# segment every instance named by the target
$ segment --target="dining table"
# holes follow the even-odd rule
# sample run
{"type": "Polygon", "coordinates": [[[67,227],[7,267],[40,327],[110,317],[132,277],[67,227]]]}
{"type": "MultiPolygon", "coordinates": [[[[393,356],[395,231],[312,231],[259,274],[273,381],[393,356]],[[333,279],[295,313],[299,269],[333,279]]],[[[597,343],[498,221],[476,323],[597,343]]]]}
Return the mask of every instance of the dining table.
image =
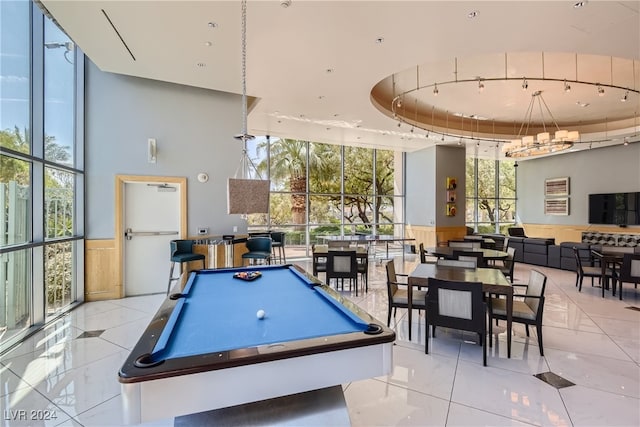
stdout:
{"type": "MultiPolygon", "coordinates": [[[[387,235],[361,235],[358,234],[354,235],[332,235],[318,236],[318,238],[326,242],[333,241],[338,241],[347,242],[358,245],[366,244],[371,248],[384,244],[385,248],[385,257],[382,259],[390,259],[389,254],[389,245],[395,243],[407,244],[407,242],[414,242],[416,238],[410,237],[387,235]]],[[[403,247],[402,252],[402,260],[405,261],[405,251],[403,247]]],[[[375,259],[375,250],[373,253],[375,259]]]]}
{"type": "Polygon", "coordinates": [[[506,298],[507,322],[507,357],[510,358],[511,354],[512,317],[513,309],[513,287],[500,270],[493,268],[462,268],[443,266],[431,263],[422,263],[417,265],[413,271],[408,275],[408,329],[409,339],[411,339],[412,305],[412,293],[413,287],[428,287],[428,282],[430,278],[453,281],[470,282],[481,282],[484,293],[491,294],[504,295],[506,298]]]}

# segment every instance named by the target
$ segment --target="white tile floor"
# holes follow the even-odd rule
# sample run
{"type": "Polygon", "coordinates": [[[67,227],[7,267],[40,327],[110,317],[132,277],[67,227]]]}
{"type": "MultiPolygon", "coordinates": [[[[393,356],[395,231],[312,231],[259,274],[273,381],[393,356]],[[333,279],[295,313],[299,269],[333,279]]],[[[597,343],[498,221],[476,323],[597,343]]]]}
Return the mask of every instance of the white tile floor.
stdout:
{"type": "MultiPolygon", "coordinates": [[[[506,358],[506,340],[503,323],[495,330],[494,345],[489,354],[487,367],[482,366],[481,347],[463,340],[464,335],[456,331],[442,330],[431,346],[431,354],[424,355],[424,316],[414,316],[413,340],[407,340],[406,312],[401,310],[392,325],[397,332],[393,375],[343,385],[352,423],[356,426],[391,425],[444,426],[515,425],[640,426],[640,311],[629,310],[629,306],[640,307],[640,291],[628,285],[622,302],[609,294],[603,299],[598,288],[593,288],[586,282],[581,294],[574,286],[575,274],[562,270],[539,268],[548,276],[544,322],[545,357],[540,357],[534,327],[531,338],[527,338],[521,325],[515,325],[511,360],[506,358]],[[559,390],[536,378],[534,373],[553,372],[576,384],[559,390]]],[[[120,386],[117,379],[117,371],[163,299],[164,294],[85,304],[3,356],[0,362],[0,401],[3,426],[30,425],[113,426],[121,424],[120,386]],[[99,337],[79,338],[84,331],[105,330],[99,337]]],[[[382,263],[371,263],[369,293],[356,297],[344,293],[380,320],[386,320],[387,300],[382,263]]],[[[531,266],[516,264],[516,282],[525,282],[531,266]]],[[[398,260],[398,270],[411,271],[414,261],[407,261],[403,267],[398,260]]],[[[160,421],[152,425],[173,425],[173,419],[160,421]]],[[[308,269],[308,261],[301,261],[301,265],[308,269]]]]}

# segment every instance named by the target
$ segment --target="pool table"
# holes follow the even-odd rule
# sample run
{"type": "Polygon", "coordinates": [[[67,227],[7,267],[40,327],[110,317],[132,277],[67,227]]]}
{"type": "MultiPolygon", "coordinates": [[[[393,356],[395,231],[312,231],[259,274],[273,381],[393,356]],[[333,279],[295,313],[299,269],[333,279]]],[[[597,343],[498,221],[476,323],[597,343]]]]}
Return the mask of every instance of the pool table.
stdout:
{"type": "Polygon", "coordinates": [[[195,413],[323,388],[390,373],[392,368],[392,347],[396,336],[393,331],[299,267],[292,264],[254,267],[193,271],[182,290],[177,286],[158,311],[119,371],[126,423],[137,423],[195,413]],[[257,271],[261,274],[253,280],[244,280],[235,276],[257,271]],[[257,315],[258,310],[264,310],[265,315],[261,320],[257,315]]]}

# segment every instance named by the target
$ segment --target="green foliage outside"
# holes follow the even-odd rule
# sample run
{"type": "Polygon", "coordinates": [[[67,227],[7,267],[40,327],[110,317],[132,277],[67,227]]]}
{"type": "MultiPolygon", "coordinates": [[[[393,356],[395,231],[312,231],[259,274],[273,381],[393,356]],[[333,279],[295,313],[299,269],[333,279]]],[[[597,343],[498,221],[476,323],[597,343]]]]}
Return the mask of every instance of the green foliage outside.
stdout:
{"type": "MultiPolygon", "coordinates": [[[[46,239],[53,239],[63,237],[73,236],[74,175],[72,173],[45,166],[45,223],[46,239]]],[[[45,283],[47,294],[48,311],[54,310],[71,302],[72,270],[72,257],[71,242],[49,244],[45,246],[45,283]]],[[[23,188],[28,188],[30,184],[31,167],[30,162],[2,154],[0,158],[0,183],[8,183],[14,181],[23,188]]],[[[15,128],[0,131],[0,147],[27,154],[30,152],[31,144],[28,131],[15,128]]],[[[61,164],[67,164],[71,158],[68,147],[62,146],[57,143],[54,136],[45,136],[45,159],[61,164]]],[[[9,194],[2,194],[1,197],[7,198],[9,194]]],[[[8,218],[5,213],[2,218],[8,218]]]]}
{"type": "MultiPolygon", "coordinates": [[[[258,172],[263,176],[269,176],[272,182],[272,190],[270,212],[272,225],[297,224],[302,228],[306,225],[307,210],[307,188],[310,195],[309,224],[337,224],[330,229],[338,235],[343,216],[345,223],[355,224],[356,231],[371,234],[371,227],[374,222],[382,223],[393,222],[394,155],[393,151],[377,150],[376,174],[374,178],[373,150],[353,147],[345,147],[344,171],[344,192],[341,187],[342,183],[342,147],[335,145],[316,143],[309,143],[293,139],[279,139],[268,145],[266,141],[258,145],[257,150],[259,157],[257,164],[258,172]],[[269,149],[270,167],[269,172],[266,153],[269,149]],[[342,210],[342,194],[344,194],[344,210],[342,210]],[[309,163],[309,174],[307,178],[307,158],[309,163]]],[[[255,217],[251,224],[256,225],[267,218],[255,217]]],[[[333,234],[327,229],[320,233],[315,228],[311,234],[333,234]]]]}
{"type": "Polygon", "coordinates": [[[479,233],[496,233],[496,223],[500,223],[500,232],[506,232],[506,228],[512,226],[515,222],[516,198],[516,179],[514,163],[510,161],[499,162],[499,170],[498,183],[496,187],[496,161],[487,159],[477,159],[477,172],[478,182],[477,195],[475,191],[476,158],[466,158],[466,186],[467,214],[466,221],[469,226],[473,226],[475,219],[473,208],[475,198],[478,200],[478,211],[477,229],[479,233]]]}

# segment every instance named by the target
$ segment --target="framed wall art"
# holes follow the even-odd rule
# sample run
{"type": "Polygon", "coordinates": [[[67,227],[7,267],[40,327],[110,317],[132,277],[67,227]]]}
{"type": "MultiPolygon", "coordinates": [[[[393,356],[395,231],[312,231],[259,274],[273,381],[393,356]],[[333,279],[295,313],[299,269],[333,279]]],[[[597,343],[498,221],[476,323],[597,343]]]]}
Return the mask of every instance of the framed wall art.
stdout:
{"type": "Polygon", "coordinates": [[[545,196],[567,196],[570,194],[570,190],[569,186],[570,178],[568,177],[564,177],[560,178],[551,178],[545,180],[545,196]]]}

